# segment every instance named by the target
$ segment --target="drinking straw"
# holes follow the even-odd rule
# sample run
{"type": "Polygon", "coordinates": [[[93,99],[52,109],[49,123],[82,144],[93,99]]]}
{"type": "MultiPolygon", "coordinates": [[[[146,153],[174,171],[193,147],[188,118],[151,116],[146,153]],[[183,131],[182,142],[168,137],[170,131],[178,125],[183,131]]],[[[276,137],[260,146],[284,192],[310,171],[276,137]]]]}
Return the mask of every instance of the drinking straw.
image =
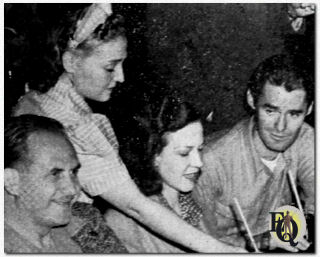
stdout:
{"type": "Polygon", "coordinates": [[[240,205],[237,199],[238,198],[234,198],[234,201],[236,206],[238,210],[242,220],[244,224],[248,234],[251,242],[253,245],[255,252],[260,252],[254,240],[253,236],[246,220],[244,216],[240,205]]]}
{"type": "Polygon", "coordinates": [[[299,195],[294,181],[292,173],[290,169],[287,170],[287,171],[289,178],[290,183],[295,196],[298,207],[301,212],[304,213],[303,210],[299,195]]]}

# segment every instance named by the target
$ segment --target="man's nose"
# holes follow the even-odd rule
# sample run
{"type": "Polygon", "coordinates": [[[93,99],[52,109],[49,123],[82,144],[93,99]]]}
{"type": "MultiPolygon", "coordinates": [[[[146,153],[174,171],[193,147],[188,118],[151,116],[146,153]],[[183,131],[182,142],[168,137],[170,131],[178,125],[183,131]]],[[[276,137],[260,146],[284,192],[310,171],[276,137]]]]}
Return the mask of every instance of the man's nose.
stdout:
{"type": "Polygon", "coordinates": [[[114,76],[114,80],[117,82],[123,83],[125,80],[123,69],[122,63],[120,64],[119,64],[115,67],[114,76]]]}
{"type": "Polygon", "coordinates": [[[80,190],[80,187],[77,179],[73,177],[75,176],[71,174],[65,174],[64,178],[63,176],[63,182],[62,180],[60,188],[62,193],[67,196],[67,195],[74,196],[78,194],[80,190]]]}
{"type": "Polygon", "coordinates": [[[281,132],[285,130],[287,126],[287,120],[285,115],[284,114],[280,114],[277,119],[276,122],[276,128],[278,132],[281,132]]]}

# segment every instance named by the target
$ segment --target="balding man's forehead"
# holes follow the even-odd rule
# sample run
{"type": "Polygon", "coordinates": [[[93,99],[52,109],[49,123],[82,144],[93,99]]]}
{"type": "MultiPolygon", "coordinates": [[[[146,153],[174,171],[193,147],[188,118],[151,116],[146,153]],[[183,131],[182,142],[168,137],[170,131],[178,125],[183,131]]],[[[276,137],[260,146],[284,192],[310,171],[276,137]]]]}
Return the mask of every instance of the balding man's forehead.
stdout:
{"type": "Polygon", "coordinates": [[[43,152],[59,155],[67,154],[76,155],[74,148],[68,138],[62,133],[58,133],[43,131],[38,131],[29,135],[28,139],[27,140],[27,145],[29,153],[29,154],[34,155],[40,156],[43,152]]]}

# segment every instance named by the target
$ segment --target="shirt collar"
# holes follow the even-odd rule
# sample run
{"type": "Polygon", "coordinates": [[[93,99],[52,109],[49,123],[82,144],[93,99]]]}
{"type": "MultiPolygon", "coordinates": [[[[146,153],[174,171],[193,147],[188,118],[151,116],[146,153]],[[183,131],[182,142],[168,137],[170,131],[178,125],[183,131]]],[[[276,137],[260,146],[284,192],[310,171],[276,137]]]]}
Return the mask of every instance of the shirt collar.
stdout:
{"type": "Polygon", "coordinates": [[[67,74],[63,74],[59,79],[59,80],[55,87],[53,87],[50,93],[50,94],[56,101],[60,101],[64,103],[64,106],[67,102],[69,106],[70,107],[75,110],[76,113],[87,115],[85,114],[91,114],[92,112],[91,108],[88,105],[85,101],[83,97],[79,95],[67,74]]]}

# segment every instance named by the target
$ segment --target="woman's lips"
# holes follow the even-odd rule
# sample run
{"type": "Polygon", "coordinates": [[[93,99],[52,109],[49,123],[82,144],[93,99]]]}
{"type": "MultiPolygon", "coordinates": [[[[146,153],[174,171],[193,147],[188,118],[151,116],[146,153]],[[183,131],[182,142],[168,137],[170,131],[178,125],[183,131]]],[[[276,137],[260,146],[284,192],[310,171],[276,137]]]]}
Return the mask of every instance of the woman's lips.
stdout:
{"type": "Polygon", "coordinates": [[[200,172],[193,172],[195,173],[190,173],[182,175],[185,177],[185,178],[194,182],[195,181],[199,178],[200,172]]]}

